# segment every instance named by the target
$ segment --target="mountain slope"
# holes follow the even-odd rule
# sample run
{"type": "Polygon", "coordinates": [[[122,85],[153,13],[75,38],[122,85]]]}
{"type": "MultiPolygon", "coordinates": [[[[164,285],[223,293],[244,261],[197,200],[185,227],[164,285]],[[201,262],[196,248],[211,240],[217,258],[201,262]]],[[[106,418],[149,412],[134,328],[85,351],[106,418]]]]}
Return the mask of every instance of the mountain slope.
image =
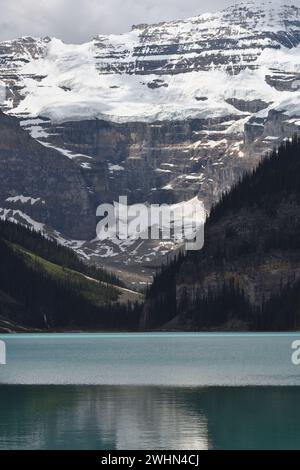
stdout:
{"type": "Polygon", "coordinates": [[[201,15],[188,19],[150,25],[137,25],[128,34],[97,37],[84,45],[70,45],[54,38],[37,39],[28,37],[0,43],[0,79],[8,92],[2,106],[6,112],[18,117],[24,129],[45,147],[45,152],[55,152],[57,174],[51,174],[53,196],[41,192],[40,187],[33,194],[21,184],[21,176],[12,178],[9,166],[1,180],[10,179],[12,193],[1,200],[1,207],[20,210],[21,197],[41,198],[45,202],[42,215],[37,209],[40,203],[28,204],[23,212],[32,211],[37,222],[45,222],[44,212],[52,214],[55,204],[65,216],[48,217],[49,226],[68,244],[92,262],[106,263],[118,269],[125,264],[136,269],[166,252],[166,247],[161,243],[149,247],[143,244],[124,247],[114,244],[101,244],[94,240],[95,207],[102,202],[117,200],[120,195],[128,196],[130,204],[144,202],[177,203],[199,197],[207,209],[246,172],[254,168],[265,153],[300,129],[300,9],[296,2],[242,2],[217,13],[201,15]],[[59,191],[53,189],[57,178],[59,191]],[[65,195],[60,185],[68,187],[65,195]],[[58,202],[56,194],[64,194],[58,202]]]}
{"type": "Polygon", "coordinates": [[[174,328],[193,329],[219,328],[224,329],[259,329],[274,330],[299,329],[300,323],[300,138],[294,138],[293,142],[287,142],[261,163],[253,173],[245,176],[213,209],[206,225],[205,245],[202,251],[181,256],[169,266],[165,267],[150,289],[143,317],[142,328],[163,327],[166,323],[174,328]]]}
{"type": "MultiPolygon", "coordinates": [[[[2,43],[3,64],[1,74],[8,85],[13,71],[20,82],[21,92],[16,100],[13,89],[9,88],[7,105],[12,107],[15,113],[28,113],[32,116],[48,117],[57,122],[102,118],[108,121],[129,122],[177,120],[193,118],[224,116],[237,111],[226,100],[242,97],[256,99],[281,100],[276,88],[286,79],[281,75],[274,90],[258,76],[270,69],[275,76],[280,72],[288,78],[285,88],[290,90],[293,77],[288,77],[289,70],[272,68],[288,63],[292,67],[296,66],[295,56],[288,52],[300,45],[300,8],[278,2],[249,2],[238,3],[218,13],[201,15],[190,19],[152,25],[135,25],[130,33],[121,35],[99,36],[89,43],[81,45],[68,45],[57,39],[47,38],[42,39],[26,38],[2,43]],[[225,91],[226,85],[221,82],[221,76],[225,79],[226,84],[230,83],[232,90],[225,91]],[[259,82],[261,86],[252,88],[251,78],[259,82]],[[233,76],[238,74],[240,79],[235,81],[233,76]],[[217,81],[220,89],[213,89],[217,81]],[[260,73],[249,73],[261,68],[260,73]],[[200,99],[209,98],[209,104],[200,99]],[[176,107],[172,100],[176,96],[176,107]],[[248,94],[243,90],[245,84],[248,94]],[[244,84],[239,86],[241,78],[244,84]]],[[[268,82],[272,81],[272,76],[268,76],[268,82]]]]}
{"type": "Polygon", "coordinates": [[[112,283],[120,283],[117,279],[104,271],[86,266],[71,251],[45,239],[40,235],[17,225],[6,222],[0,222],[0,331],[58,330],[117,329],[135,328],[137,325],[139,308],[136,304],[127,305],[127,301],[140,302],[142,297],[112,283]]]}
{"type": "Polygon", "coordinates": [[[62,159],[60,154],[53,149],[47,148],[28,135],[21,127],[17,119],[0,113],[0,216],[13,218],[17,220],[26,222],[40,230],[46,225],[53,227],[58,231],[62,231],[67,235],[78,238],[89,233],[91,237],[95,235],[95,213],[91,199],[80,170],[73,162],[67,159],[62,159]]]}

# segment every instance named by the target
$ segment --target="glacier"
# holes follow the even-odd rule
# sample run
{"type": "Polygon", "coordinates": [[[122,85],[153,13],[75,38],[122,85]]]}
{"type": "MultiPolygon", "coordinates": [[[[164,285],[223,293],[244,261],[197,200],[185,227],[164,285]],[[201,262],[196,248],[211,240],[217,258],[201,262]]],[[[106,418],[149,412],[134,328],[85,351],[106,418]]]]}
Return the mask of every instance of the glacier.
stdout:
{"type": "MultiPolygon", "coordinates": [[[[81,214],[88,214],[90,228],[98,203],[117,201],[120,194],[128,196],[130,204],[147,203],[185,204],[197,198],[205,203],[206,210],[247,171],[254,168],[265,153],[300,130],[300,6],[298,1],[250,1],[236,4],[219,12],[199,15],[191,18],[149,25],[135,25],[130,32],[118,35],[98,35],[85,44],[67,44],[56,38],[38,38],[26,37],[0,43],[0,86],[6,90],[6,97],[0,107],[6,114],[16,117],[23,129],[48,150],[57,154],[61,161],[68,160],[66,166],[73,200],[84,197],[81,214]]],[[[88,261],[99,263],[106,262],[115,269],[138,267],[166,255],[176,247],[165,242],[147,246],[139,244],[114,246],[91,239],[91,232],[79,224],[72,226],[72,238],[66,232],[64,224],[45,216],[50,196],[42,190],[32,193],[29,179],[24,182],[13,180],[15,186],[8,188],[4,183],[0,193],[1,217],[24,214],[30,205],[30,220],[75,250],[88,261]],[[29,203],[42,195],[43,205],[29,203]]],[[[63,206],[69,220],[76,217],[67,198],[63,206]]]]}

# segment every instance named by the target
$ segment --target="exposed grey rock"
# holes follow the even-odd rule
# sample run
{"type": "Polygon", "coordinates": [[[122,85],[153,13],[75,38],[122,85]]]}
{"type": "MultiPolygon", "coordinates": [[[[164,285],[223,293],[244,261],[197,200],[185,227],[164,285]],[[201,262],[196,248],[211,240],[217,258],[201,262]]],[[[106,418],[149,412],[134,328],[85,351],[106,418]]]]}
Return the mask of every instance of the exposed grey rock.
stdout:
{"type": "Polygon", "coordinates": [[[81,169],[70,160],[64,158],[55,150],[46,148],[31,137],[21,128],[17,119],[0,113],[0,172],[1,176],[0,195],[0,205],[1,209],[0,216],[10,217],[23,223],[28,223],[27,216],[40,223],[49,225],[75,239],[94,236],[95,230],[95,214],[90,196],[86,188],[81,169]]]}
{"type": "MultiPolygon", "coordinates": [[[[300,129],[300,110],[291,110],[293,103],[288,103],[287,108],[278,107],[270,97],[275,92],[281,96],[288,92],[298,100],[300,74],[295,63],[292,70],[285,68],[285,60],[265,65],[261,60],[265,53],[292,52],[300,45],[300,9],[287,4],[274,8],[272,2],[257,4],[250,1],[236,5],[215,14],[153,25],[134,25],[132,35],[98,36],[86,46],[75,46],[70,57],[63,48],[63,44],[49,38],[37,39],[28,37],[0,43],[0,78],[6,85],[8,94],[3,109],[19,116],[23,128],[41,143],[25,139],[25,132],[3,133],[3,144],[11,155],[8,161],[2,159],[1,190],[1,207],[11,210],[18,208],[38,222],[50,225],[52,230],[60,232],[62,238],[82,239],[87,242],[80,249],[82,255],[91,258],[98,248],[88,242],[95,237],[95,212],[97,204],[117,200],[120,195],[127,195],[130,203],[177,203],[197,196],[204,201],[206,210],[247,171],[255,167],[265,153],[300,129]],[[153,94],[153,103],[164,93],[176,112],[176,98],[171,82],[177,78],[191,76],[191,80],[204,71],[225,73],[229,91],[220,97],[212,95],[206,82],[199,82],[193,95],[189,96],[189,86],[185,89],[188,111],[180,106],[177,114],[168,114],[163,118],[143,118],[143,113],[127,118],[105,113],[106,102],[97,120],[93,112],[75,120],[67,105],[62,119],[52,117],[51,100],[38,117],[29,97],[37,98],[28,86],[28,82],[49,95],[59,90],[59,103],[72,94],[78,83],[70,71],[71,78],[51,81],[43,64],[59,66],[73,60],[73,51],[76,59],[74,69],[79,65],[81,56],[84,66],[93,66],[97,76],[108,77],[107,83],[100,83],[99,94],[104,97],[109,94],[111,101],[117,101],[117,96],[132,85],[128,78],[135,76],[142,92],[153,94]],[[260,99],[252,95],[254,84],[249,84],[249,96],[240,92],[251,71],[257,71],[263,78],[256,86],[262,88],[260,99]],[[34,204],[10,202],[5,199],[19,195],[41,199],[34,204]],[[25,103],[22,113],[16,107],[25,103]],[[237,89],[230,89],[234,78],[237,89]],[[226,104],[226,113],[218,111],[226,104]],[[56,54],[50,54],[53,43],[56,54]]],[[[132,255],[128,247],[128,256],[133,264],[142,262],[134,246],[132,255]]],[[[117,252],[123,265],[125,254],[117,252]]],[[[156,256],[151,246],[149,258],[156,256]]],[[[94,104],[87,99],[87,109],[94,104]]],[[[299,56],[295,52],[295,62],[299,56]]]]}

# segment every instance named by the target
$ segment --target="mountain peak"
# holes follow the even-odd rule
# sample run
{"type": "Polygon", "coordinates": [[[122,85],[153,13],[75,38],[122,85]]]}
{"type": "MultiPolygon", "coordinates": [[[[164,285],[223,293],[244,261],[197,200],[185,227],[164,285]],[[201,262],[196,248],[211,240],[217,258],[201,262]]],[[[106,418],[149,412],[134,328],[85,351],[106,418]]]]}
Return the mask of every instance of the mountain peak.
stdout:
{"type": "Polygon", "coordinates": [[[213,13],[211,12],[205,13],[188,18],[162,22],[154,24],[141,23],[132,26],[132,31],[142,34],[146,32],[158,29],[165,29],[178,27],[181,25],[185,25],[184,29],[188,28],[189,26],[195,30],[211,29],[214,25],[225,26],[239,26],[247,30],[262,31],[282,31],[296,27],[300,30],[300,7],[295,5],[295,0],[267,0],[263,1],[255,0],[248,0],[234,3],[222,10],[213,13]]]}
{"type": "Polygon", "coordinates": [[[251,29],[255,31],[284,31],[297,28],[300,29],[300,8],[294,4],[294,1],[285,0],[283,3],[281,0],[264,1],[254,0],[250,0],[233,4],[225,9],[221,13],[221,19],[233,25],[237,24],[248,30],[251,29]]]}
{"type": "Polygon", "coordinates": [[[245,15],[254,16],[257,14],[266,15],[267,17],[279,15],[283,14],[286,15],[293,15],[299,16],[300,9],[298,5],[297,7],[294,0],[288,1],[290,0],[281,1],[283,0],[267,0],[263,1],[255,0],[249,0],[235,3],[228,7],[223,10],[223,13],[237,13],[241,15],[245,15]]]}
{"type": "MultiPolygon", "coordinates": [[[[0,44],[0,79],[5,87],[3,109],[21,118],[21,125],[46,147],[59,152],[64,163],[68,158],[80,172],[74,186],[87,188],[85,194],[77,196],[84,202],[80,210],[86,211],[78,230],[65,231],[63,219],[52,216],[51,225],[65,237],[70,236],[88,240],[95,200],[115,198],[120,194],[129,194],[131,203],[145,201],[180,202],[193,199],[197,193],[207,208],[247,169],[251,169],[275,143],[300,130],[300,9],[290,3],[248,1],[220,11],[183,20],[136,26],[132,32],[118,35],[99,36],[84,45],[71,45],[54,38],[37,40],[29,38],[0,44]]],[[[23,209],[24,184],[20,177],[20,185],[16,185],[14,193],[8,192],[0,200],[2,209],[15,211],[23,209]],[[16,203],[9,199],[18,196],[16,203]]],[[[72,200],[66,202],[68,214],[74,221],[77,190],[72,190],[72,200]]],[[[104,244],[101,253],[108,258],[124,248],[104,244]]],[[[30,218],[43,223],[39,206],[35,204],[30,207],[30,218]]],[[[29,187],[25,197],[48,199],[39,186],[34,194],[29,187]]],[[[135,261],[143,262],[137,250],[132,254],[135,261]]],[[[147,254],[157,253],[148,245],[147,254]]],[[[45,210],[53,207],[48,202],[45,210]]],[[[89,254],[89,243],[85,248],[89,254]]]]}

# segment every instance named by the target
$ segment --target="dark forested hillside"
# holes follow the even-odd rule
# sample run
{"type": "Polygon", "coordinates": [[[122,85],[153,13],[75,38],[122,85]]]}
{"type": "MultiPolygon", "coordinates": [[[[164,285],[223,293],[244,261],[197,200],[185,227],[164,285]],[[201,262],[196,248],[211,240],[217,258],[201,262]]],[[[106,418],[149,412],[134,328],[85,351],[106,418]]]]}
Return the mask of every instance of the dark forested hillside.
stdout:
{"type": "MultiPolygon", "coordinates": [[[[121,285],[117,278],[103,270],[86,266],[72,251],[46,239],[37,233],[15,224],[2,221],[0,225],[0,331],[17,331],[37,329],[44,330],[77,329],[137,329],[141,304],[137,302],[129,303],[123,300],[124,294],[128,295],[121,285]]],[[[137,294],[136,301],[141,300],[137,294]]]]}
{"type": "Polygon", "coordinates": [[[300,138],[296,137],[291,141],[287,141],[262,161],[256,170],[246,175],[228,193],[224,194],[219,203],[214,207],[206,224],[205,243],[203,250],[182,255],[159,273],[148,293],[141,326],[148,328],[169,327],[188,329],[216,329],[291,330],[300,328],[300,138]]]}
{"type": "Polygon", "coordinates": [[[169,264],[163,267],[148,290],[146,302],[141,316],[141,303],[120,300],[125,292],[118,279],[105,271],[87,266],[71,251],[21,226],[0,221],[0,329],[5,330],[39,329],[43,330],[132,329],[154,329],[158,328],[194,330],[218,329],[227,330],[297,330],[300,326],[300,139],[296,137],[291,141],[287,141],[262,161],[256,170],[246,176],[214,206],[206,225],[204,250],[179,255],[169,264]]]}
{"type": "Polygon", "coordinates": [[[111,273],[98,267],[92,266],[84,263],[72,250],[61,245],[55,240],[50,240],[38,232],[15,223],[0,220],[0,238],[4,238],[6,240],[19,245],[28,250],[31,251],[47,260],[60,265],[86,274],[87,275],[104,282],[122,287],[124,286],[122,282],[118,277],[111,273]]]}

